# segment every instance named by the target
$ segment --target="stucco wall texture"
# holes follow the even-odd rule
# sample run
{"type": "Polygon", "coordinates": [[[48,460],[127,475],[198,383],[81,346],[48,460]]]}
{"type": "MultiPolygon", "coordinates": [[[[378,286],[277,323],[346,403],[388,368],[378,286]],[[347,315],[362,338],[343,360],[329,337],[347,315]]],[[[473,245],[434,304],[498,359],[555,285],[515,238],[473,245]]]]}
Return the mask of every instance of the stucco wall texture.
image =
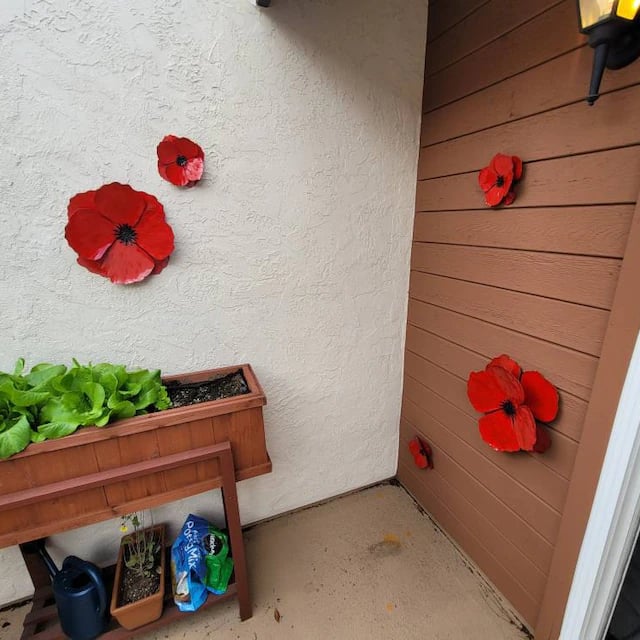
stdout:
{"type": "MultiPolygon", "coordinates": [[[[251,361],[267,394],[266,433],[274,473],[238,485],[243,523],[248,523],[383,479],[395,474],[410,244],[413,218],[427,0],[274,0],[272,8],[261,11],[248,0],[141,0],[131,3],[90,0],[3,0],[0,10],[0,94],[2,166],[0,173],[1,274],[0,369],[9,369],[20,355],[31,365],[41,361],[108,361],[180,372],[251,361]],[[176,250],[165,272],[139,285],[120,287],[79,267],[63,236],[68,197],[114,180],[158,196],[176,235],[176,250]],[[206,150],[205,178],[196,188],[181,190],[161,180],[155,169],[155,145],[167,133],[191,137],[206,150]]],[[[116,520],[53,537],[48,544],[58,561],[70,552],[101,563],[113,560],[120,533],[116,520]]],[[[0,604],[29,596],[32,587],[15,548],[0,551],[0,604]]],[[[214,518],[220,511],[216,491],[154,510],[154,519],[171,521],[174,534],[189,510],[214,518]]]]}

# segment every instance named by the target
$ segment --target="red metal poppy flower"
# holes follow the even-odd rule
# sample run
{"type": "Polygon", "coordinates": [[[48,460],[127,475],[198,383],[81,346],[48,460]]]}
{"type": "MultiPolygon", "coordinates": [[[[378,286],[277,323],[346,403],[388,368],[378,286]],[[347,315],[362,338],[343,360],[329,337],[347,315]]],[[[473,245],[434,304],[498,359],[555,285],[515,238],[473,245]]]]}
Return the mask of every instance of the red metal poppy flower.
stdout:
{"type": "MultiPolygon", "coordinates": [[[[534,371],[523,372],[519,364],[505,353],[492,359],[486,367],[485,372],[478,373],[496,373],[496,370],[501,370],[507,373],[517,381],[521,387],[525,398],[522,405],[526,407],[536,420],[547,423],[553,420],[557,415],[559,407],[559,397],[556,388],[538,372],[534,371]]],[[[547,430],[536,422],[535,442],[532,448],[520,447],[526,450],[531,450],[541,453],[547,450],[551,444],[551,439],[547,430]]],[[[514,445],[511,432],[505,426],[506,436],[511,447],[514,445]]],[[[486,413],[486,410],[479,408],[477,401],[471,400],[474,407],[486,413]]],[[[478,374],[472,373],[469,378],[468,389],[470,388],[472,378],[478,374]]],[[[476,383],[475,389],[484,392],[476,383]]],[[[480,422],[482,436],[482,418],[480,422]]],[[[488,442],[496,448],[494,443],[488,442]]],[[[502,450],[515,450],[513,449],[498,449],[502,450]]],[[[487,427],[485,422],[485,432],[487,427]]]]}
{"type": "Polygon", "coordinates": [[[505,369],[494,365],[487,370],[470,373],[467,388],[468,396],[475,409],[486,414],[479,422],[480,433],[483,440],[498,451],[532,450],[536,440],[536,426],[534,417],[530,409],[524,404],[525,398],[524,389],[515,376],[505,369]]]}
{"type": "Polygon", "coordinates": [[[512,186],[519,181],[522,176],[523,167],[521,159],[516,156],[510,156],[502,154],[496,154],[491,161],[489,166],[482,169],[479,174],[478,179],[480,186],[485,193],[485,201],[488,206],[497,206],[502,203],[506,205],[512,204],[515,199],[515,193],[512,186]]]}
{"type": "Polygon", "coordinates": [[[102,186],[98,190],[81,193],[72,197],[68,206],[68,222],[65,229],[65,236],[70,246],[78,255],[78,263],[92,272],[105,277],[118,284],[128,284],[140,281],[150,275],[159,273],[167,264],[174,247],[174,233],[166,221],[163,207],[154,196],[133,190],[128,184],[112,183],[102,186]]]}
{"type": "Polygon", "coordinates": [[[416,436],[410,440],[408,447],[414,459],[416,466],[423,469],[428,468],[432,468],[431,458],[432,452],[430,446],[422,441],[419,437],[416,436]]]}
{"type": "Polygon", "coordinates": [[[192,186],[201,179],[204,169],[204,153],[201,147],[187,138],[180,138],[173,135],[166,135],[157,147],[158,171],[162,178],[177,186],[192,186]]]}

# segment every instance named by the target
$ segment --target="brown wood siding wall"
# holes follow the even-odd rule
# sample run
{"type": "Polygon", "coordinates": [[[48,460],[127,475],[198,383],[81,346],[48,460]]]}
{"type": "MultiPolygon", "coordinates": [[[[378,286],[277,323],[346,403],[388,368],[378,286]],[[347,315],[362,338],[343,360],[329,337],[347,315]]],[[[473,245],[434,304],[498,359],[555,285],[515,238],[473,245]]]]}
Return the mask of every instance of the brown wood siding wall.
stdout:
{"type": "Polygon", "coordinates": [[[602,98],[590,109],[585,102],[593,55],[577,29],[575,0],[536,0],[526,3],[503,0],[431,0],[430,5],[423,120],[418,176],[399,453],[399,479],[505,595],[532,629],[538,622],[568,491],[640,186],[640,63],[604,75],[602,98]],[[553,447],[543,455],[494,453],[479,437],[476,414],[465,395],[468,372],[483,368],[489,358],[507,352],[526,368],[539,370],[560,389],[561,414],[553,424],[553,447]],[[476,173],[498,152],[519,155],[525,162],[525,173],[512,206],[495,210],[485,208],[476,173]],[[433,447],[435,470],[421,472],[413,465],[406,442],[417,433],[433,447]]]}

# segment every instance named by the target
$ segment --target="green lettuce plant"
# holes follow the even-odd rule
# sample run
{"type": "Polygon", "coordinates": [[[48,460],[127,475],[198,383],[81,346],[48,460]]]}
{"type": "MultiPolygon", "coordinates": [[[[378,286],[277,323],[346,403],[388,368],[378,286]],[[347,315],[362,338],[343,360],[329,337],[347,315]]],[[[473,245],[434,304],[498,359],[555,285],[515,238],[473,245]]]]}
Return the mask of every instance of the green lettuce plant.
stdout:
{"type": "Polygon", "coordinates": [[[166,389],[162,384],[159,370],[142,370],[128,371],[125,366],[106,363],[82,365],[75,360],[69,369],[64,365],[42,363],[34,366],[29,373],[24,373],[24,359],[19,359],[12,374],[0,372],[0,459],[5,459],[22,450],[30,443],[62,437],[72,433],[82,426],[94,425],[100,427],[117,420],[169,408],[171,404],[166,389]]]}

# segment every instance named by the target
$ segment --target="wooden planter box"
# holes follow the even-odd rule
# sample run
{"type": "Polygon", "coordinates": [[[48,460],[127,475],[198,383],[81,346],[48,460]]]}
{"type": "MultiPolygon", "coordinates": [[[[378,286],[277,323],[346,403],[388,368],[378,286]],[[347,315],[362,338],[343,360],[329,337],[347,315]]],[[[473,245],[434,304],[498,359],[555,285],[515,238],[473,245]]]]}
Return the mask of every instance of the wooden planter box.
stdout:
{"type": "Polygon", "coordinates": [[[248,394],[159,412],[120,421],[102,428],[88,427],[64,438],[31,445],[23,452],[0,462],[0,548],[135,511],[143,505],[147,508],[221,486],[218,459],[198,462],[192,465],[116,482],[82,490],[84,477],[153,459],[227,441],[231,443],[237,481],[271,472],[271,463],[266,449],[262,409],[267,400],[249,364],[163,378],[165,382],[173,381],[196,382],[222,376],[241,369],[249,387],[248,394]],[[58,489],[53,499],[43,498],[42,486],[54,486],[58,489]]]}

